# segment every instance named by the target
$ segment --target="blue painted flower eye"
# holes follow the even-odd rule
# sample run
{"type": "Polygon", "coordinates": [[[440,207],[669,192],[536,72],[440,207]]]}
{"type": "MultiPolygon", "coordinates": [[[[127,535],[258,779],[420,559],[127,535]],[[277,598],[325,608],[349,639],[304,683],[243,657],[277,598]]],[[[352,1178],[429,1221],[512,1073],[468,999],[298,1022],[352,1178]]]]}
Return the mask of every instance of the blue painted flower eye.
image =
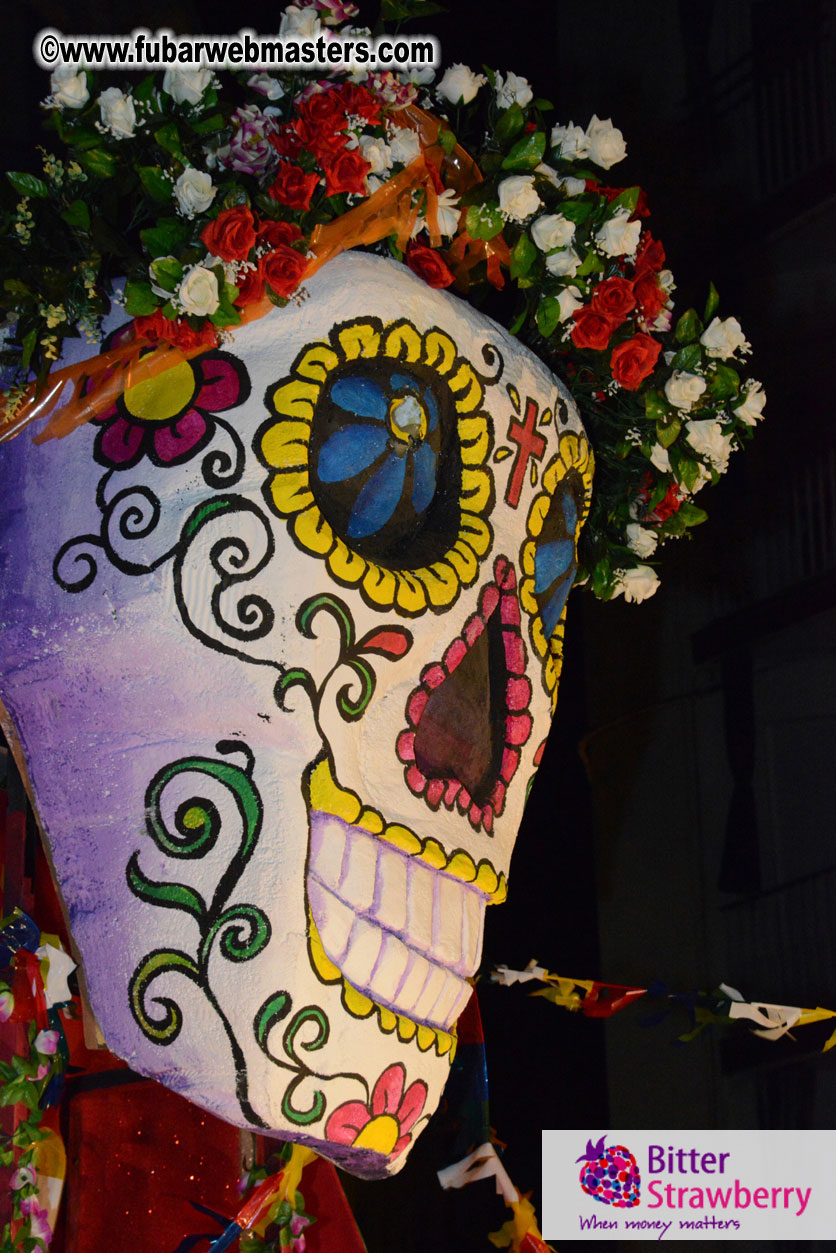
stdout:
{"type": "Polygon", "coordinates": [[[561,483],[550,503],[536,547],[534,563],[534,595],[540,611],[544,635],[547,640],[552,636],[560,620],[576,571],[575,538],[580,504],[583,499],[583,485],[579,475],[572,470],[561,483]]]}
{"type": "Polygon", "coordinates": [[[429,368],[378,359],[354,363],[332,380],[321,396],[313,419],[310,446],[310,481],[318,506],[333,528],[355,551],[394,567],[434,560],[446,551],[458,531],[461,467],[452,397],[444,380],[429,368]]]}

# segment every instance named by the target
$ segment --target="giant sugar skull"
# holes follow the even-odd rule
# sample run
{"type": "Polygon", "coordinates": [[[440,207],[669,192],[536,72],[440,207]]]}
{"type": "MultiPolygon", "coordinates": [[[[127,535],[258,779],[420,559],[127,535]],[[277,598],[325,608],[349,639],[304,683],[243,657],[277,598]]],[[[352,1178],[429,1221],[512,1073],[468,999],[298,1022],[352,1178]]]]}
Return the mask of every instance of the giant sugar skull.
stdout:
{"type": "Polygon", "coordinates": [[[129,390],[71,437],[33,449],[26,434],[2,448],[1,694],[9,737],[20,752],[83,968],[89,1000],[110,1048],[126,1061],[228,1121],[306,1143],[355,1173],[376,1176],[396,1171],[439,1100],[456,1046],[456,1025],[479,961],[484,910],[504,897],[512,846],[552,714],[560,665],[564,611],[592,481],[589,450],[570,396],[544,365],[493,323],[447,293],[434,292],[397,263],[356,253],[327,264],[292,304],[235,333],[229,344],[129,390]]]}

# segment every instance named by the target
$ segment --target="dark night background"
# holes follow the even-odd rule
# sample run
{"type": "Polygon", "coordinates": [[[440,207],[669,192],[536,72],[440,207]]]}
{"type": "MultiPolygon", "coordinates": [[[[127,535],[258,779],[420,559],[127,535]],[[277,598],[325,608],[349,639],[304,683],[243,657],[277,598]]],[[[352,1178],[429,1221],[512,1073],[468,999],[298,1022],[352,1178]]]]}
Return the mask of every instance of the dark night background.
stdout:
{"type": "MultiPolygon", "coordinates": [[[[610,116],[628,140],[628,157],[610,176],[619,184],[642,183],[677,282],[677,310],[702,304],[711,278],[721,293],[721,316],[737,315],[754,347],[752,370],[769,394],[766,418],[749,453],[734,459],[722,486],[700,498],[710,517],[692,539],[664,550],[661,590],[646,606],[599,605],[577,590],[570,603],[559,711],[513,861],[508,905],[488,911],[483,970],[501,962],[520,969],[533,957],[558,974],[645,986],[656,978],[678,993],[729,982],[751,1000],[836,1007],[834,952],[836,671],[836,466],[831,370],[836,307],[836,104],[833,97],[836,8],[829,0],[508,0],[506,5],[450,0],[448,14],[412,25],[440,36],[444,60],[523,73],[555,106],[554,122],[610,116]]],[[[635,1010],[603,1024],[483,980],[479,987],[490,1080],[491,1116],[511,1179],[540,1205],[540,1129],[576,1126],[580,1143],[616,1128],[836,1127],[836,1053],[819,1054],[826,1033],[805,1027],[794,1042],[705,1034],[683,1048],[673,1044],[687,1018],[644,1029],[635,1010]]],[[[47,24],[69,33],[105,33],[165,25],[180,33],[271,32],[278,25],[279,5],[140,0],[131,8],[29,1],[4,10],[0,82],[5,166],[28,168],[47,80],[30,59],[32,35],[47,24]]],[[[438,1117],[395,1180],[378,1185],[344,1181],[370,1253],[488,1250],[486,1235],[508,1215],[488,1182],[445,1195],[433,1173],[449,1160],[450,1124],[438,1117]]],[[[361,20],[374,21],[377,5],[361,2],[361,20]]]]}

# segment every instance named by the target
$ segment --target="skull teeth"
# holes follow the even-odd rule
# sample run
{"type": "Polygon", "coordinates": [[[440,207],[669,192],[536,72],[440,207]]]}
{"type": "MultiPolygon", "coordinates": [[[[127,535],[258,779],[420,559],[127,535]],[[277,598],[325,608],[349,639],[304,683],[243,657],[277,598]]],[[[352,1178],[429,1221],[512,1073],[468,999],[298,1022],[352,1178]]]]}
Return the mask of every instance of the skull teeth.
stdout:
{"type": "Polygon", "coordinates": [[[382,1005],[417,1022],[448,1031],[459,1015],[472,991],[466,980],[476,969],[480,960],[483,917],[487,898],[484,893],[334,815],[313,811],[307,885],[311,911],[324,951],[352,986],[382,1005]]]}

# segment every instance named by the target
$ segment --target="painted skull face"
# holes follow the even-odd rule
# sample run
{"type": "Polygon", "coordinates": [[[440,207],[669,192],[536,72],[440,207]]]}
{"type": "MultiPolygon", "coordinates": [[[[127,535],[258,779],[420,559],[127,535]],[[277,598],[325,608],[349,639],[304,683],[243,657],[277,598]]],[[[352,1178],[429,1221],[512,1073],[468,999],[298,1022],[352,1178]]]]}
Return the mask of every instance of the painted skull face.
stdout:
{"type": "Polygon", "coordinates": [[[455,1048],[455,1026],[479,962],[484,907],[504,899],[511,848],[553,711],[561,658],[563,617],[592,479],[588,447],[569,395],[542,364],[497,326],[455,298],[431,290],[394,262],[354,254],[328,264],[308,285],[307,297],[236,333],[230,344],[131,389],[71,437],[33,449],[25,435],[2,448],[2,698],[10,737],[19,745],[83,967],[89,1000],[110,1048],[131,1064],[227,1120],[307,1143],[355,1173],[376,1176],[396,1171],[439,1101],[455,1048]]]}

